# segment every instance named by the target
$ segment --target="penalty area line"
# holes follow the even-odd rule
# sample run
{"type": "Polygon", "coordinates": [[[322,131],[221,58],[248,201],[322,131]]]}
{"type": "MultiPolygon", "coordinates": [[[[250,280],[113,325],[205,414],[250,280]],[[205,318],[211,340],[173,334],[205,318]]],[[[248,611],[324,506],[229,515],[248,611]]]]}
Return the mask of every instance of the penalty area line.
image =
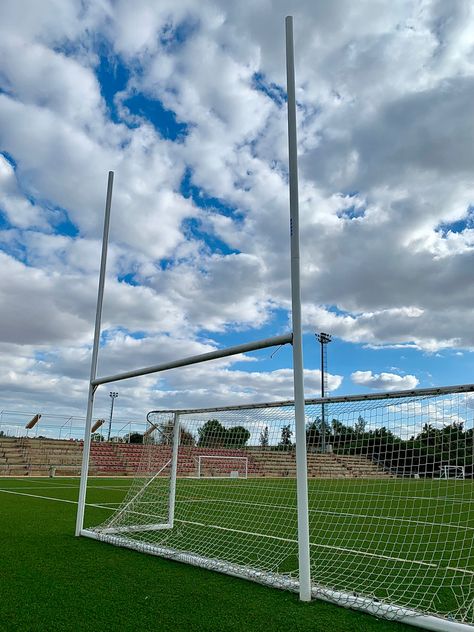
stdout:
{"type": "MultiPolygon", "coordinates": [[[[4,493],[35,498],[53,501],[60,502],[77,505],[78,501],[68,499],[64,499],[53,497],[39,495],[22,492],[14,491],[12,490],[0,489],[0,493],[4,493]]],[[[101,508],[110,510],[112,508],[103,505],[91,503],[86,503],[86,506],[101,508]]]]}
{"type": "MultiPolygon", "coordinates": [[[[310,543],[311,547],[327,549],[335,549],[349,554],[366,556],[374,558],[382,559],[423,566],[438,569],[443,569],[474,576],[474,572],[466,569],[448,566],[444,568],[438,564],[390,556],[364,551],[357,550],[344,547],[314,543],[310,543]]],[[[235,529],[218,525],[207,524],[193,521],[174,519],[178,522],[197,526],[246,535],[270,539],[295,544],[299,543],[295,539],[276,536],[243,530],[235,529]]],[[[78,501],[53,497],[43,496],[10,490],[0,489],[0,493],[4,493],[35,498],[77,505],[78,501]]],[[[100,504],[86,503],[86,506],[88,506],[110,510],[111,506],[105,506],[100,504]]]]}

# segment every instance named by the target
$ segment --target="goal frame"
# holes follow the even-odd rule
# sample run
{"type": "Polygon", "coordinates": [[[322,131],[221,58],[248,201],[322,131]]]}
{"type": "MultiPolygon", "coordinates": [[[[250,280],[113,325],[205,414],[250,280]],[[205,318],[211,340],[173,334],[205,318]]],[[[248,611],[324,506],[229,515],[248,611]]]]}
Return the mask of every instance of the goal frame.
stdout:
{"type": "Polygon", "coordinates": [[[96,312],[90,374],[81,475],[75,535],[89,535],[84,528],[84,518],[90,451],[92,416],[96,390],[101,385],[171,369],[266,348],[292,344],[295,431],[296,445],[298,546],[299,596],[302,601],[311,601],[311,585],[308,498],[303,357],[301,302],[299,206],[298,179],[298,159],[293,31],[293,16],[286,16],[285,23],[287,92],[287,106],[289,165],[290,265],[291,307],[292,333],[182,359],[113,375],[97,378],[98,358],[105,282],[114,173],[110,171],[108,176],[96,312]]]}
{"type": "Polygon", "coordinates": [[[440,479],[447,480],[465,480],[465,466],[451,465],[441,465],[440,479]],[[460,472],[460,476],[455,475],[454,477],[448,476],[449,471],[453,471],[460,472]]]}
{"type": "Polygon", "coordinates": [[[233,479],[232,474],[220,476],[203,476],[201,473],[202,465],[202,461],[209,459],[209,460],[214,459],[221,461],[225,460],[244,461],[245,467],[245,472],[244,476],[240,476],[235,477],[236,479],[245,480],[248,478],[248,457],[242,456],[231,456],[215,454],[216,455],[198,455],[197,460],[198,460],[197,479],[233,479]]]}
{"type": "MultiPolygon", "coordinates": [[[[221,561],[189,552],[154,544],[146,544],[122,537],[119,529],[99,532],[91,530],[83,530],[82,535],[119,546],[209,569],[272,587],[299,593],[301,583],[296,579],[282,576],[272,572],[252,571],[240,565],[221,561]]],[[[474,632],[474,626],[432,615],[428,615],[406,607],[396,606],[350,592],[339,591],[312,585],[311,590],[311,598],[320,600],[357,610],[424,629],[442,632],[474,632]]],[[[294,405],[294,399],[280,402],[266,402],[250,405],[223,406],[205,408],[170,410],[162,409],[150,411],[146,419],[151,423],[151,415],[173,413],[174,425],[174,439],[170,486],[170,516],[174,516],[174,508],[179,456],[177,446],[183,417],[190,414],[215,413],[253,408],[276,408],[294,405]]],[[[305,405],[329,405],[333,403],[343,403],[411,398],[474,392],[474,383],[450,387],[444,387],[375,393],[323,398],[313,398],[305,400],[305,405]]],[[[168,524],[147,525],[146,530],[156,530],[170,528],[171,518],[168,524]]],[[[123,535],[129,530],[133,532],[134,527],[122,530],[123,535]]]]}

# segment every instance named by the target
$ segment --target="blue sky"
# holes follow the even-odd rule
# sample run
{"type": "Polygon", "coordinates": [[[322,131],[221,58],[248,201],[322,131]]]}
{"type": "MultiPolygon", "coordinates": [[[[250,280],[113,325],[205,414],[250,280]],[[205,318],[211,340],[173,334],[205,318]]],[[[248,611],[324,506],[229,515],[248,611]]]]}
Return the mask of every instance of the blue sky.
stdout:
{"type": "MultiPolygon", "coordinates": [[[[0,7],[0,258],[4,273],[0,282],[0,407],[13,410],[84,413],[87,390],[107,171],[116,171],[100,366],[100,373],[114,373],[287,332],[290,313],[284,15],[294,13],[299,137],[303,320],[307,396],[320,394],[319,347],[313,333],[325,330],[334,337],[328,348],[329,388],[339,394],[472,382],[474,336],[472,318],[474,230],[472,226],[474,132],[469,113],[474,91],[474,18],[471,3],[397,3],[374,12],[370,2],[318,4],[300,2],[246,3],[244,11],[220,1],[190,2],[84,2],[11,2],[0,7]]],[[[150,408],[216,405],[291,398],[291,348],[285,348],[113,386],[121,392],[119,412],[140,417],[150,408]]],[[[109,406],[105,390],[97,406],[109,406]]]]}

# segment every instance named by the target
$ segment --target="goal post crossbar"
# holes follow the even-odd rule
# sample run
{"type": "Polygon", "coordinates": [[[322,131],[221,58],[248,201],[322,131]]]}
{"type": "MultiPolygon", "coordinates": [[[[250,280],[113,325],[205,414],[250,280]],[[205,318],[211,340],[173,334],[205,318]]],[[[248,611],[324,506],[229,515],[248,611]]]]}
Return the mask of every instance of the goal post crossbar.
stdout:
{"type": "MultiPolygon", "coordinates": [[[[382,391],[375,393],[366,393],[343,396],[333,396],[322,398],[305,398],[305,405],[320,405],[336,403],[344,403],[393,399],[418,398],[461,393],[474,393],[474,383],[460,385],[393,391],[382,391]]],[[[150,417],[154,414],[175,413],[180,414],[187,413],[185,414],[220,412],[232,410],[244,410],[264,408],[281,408],[290,406],[294,406],[294,400],[283,400],[274,402],[260,402],[249,404],[244,404],[229,406],[209,407],[186,409],[158,409],[151,411],[147,414],[147,420],[150,424],[150,417]]]]}
{"type": "Polygon", "coordinates": [[[184,367],[244,353],[281,345],[292,344],[293,338],[292,332],[278,336],[272,337],[221,349],[159,364],[113,375],[96,378],[91,381],[92,386],[96,387],[103,384],[124,380],[149,374],[161,372],[172,369],[184,367]]]}

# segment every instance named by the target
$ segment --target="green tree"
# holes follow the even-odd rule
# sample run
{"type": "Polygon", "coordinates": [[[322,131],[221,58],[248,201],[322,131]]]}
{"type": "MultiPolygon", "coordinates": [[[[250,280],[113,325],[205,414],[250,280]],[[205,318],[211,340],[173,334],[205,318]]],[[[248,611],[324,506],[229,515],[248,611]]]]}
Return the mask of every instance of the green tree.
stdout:
{"type": "Polygon", "coordinates": [[[354,430],[356,434],[363,434],[365,430],[366,424],[365,420],[360,414],[357,421],[354,426],[354,430]]]}
{"type": "Polygon", "coordinates": [[[180,445],[187,446],[193,446],[196,444],[196,440],[194,435],[189,431],[182,427],[180,431],[180,445]]]}
{"type": "Polygon", "coordinates": [[[281,437],[280,441],[278,445],[283,447],[287,447],[292,446],[292,443],[291,438],[293,434],[290,424],[286,425],[281,428],[281,437]]]}
{"type": "Polygon", "coordinates": [[[331,429],[331,433],[329,434],[336,435],[345,435],[347,432],[347,428],[343,423],[338,420],[334,418],[331,423],[332,428],[331,429]]]}
{"type": "Polygon", "coordinates": [[[222,447],[226,444],[226,437],[227,431],[218,419],[211,419],[206,421],[204,425],[198,429],[198,440],[197,445],[200,447],[207,447],[211,448],[222,447]]]}
{"type": "Polygon", "coordinates": [[[226,430],[225,437],[225,446],[232,448],[243,447],[247,442],[250,438],[251,434],[245,427],[241,426],[236,426],[226,430]]]}
{"type": "MultiPolygon", "coordinates": [[[[323,428],[326,439],[330,436],[332,431],[330,426],[327,422],[323,422],[321,418],[317,417],[314,421],[310,422],[306,427],[306,439],[308,447],[312,447],[314,448],[320,444],[323,428]]],[[[338,420],[333,420],[333,423],[339,424],[338,420]]]]}
{"type": "Polygon", "coordinates": [[[317,446],[320,438],[320,434],[319,429],[320,420],[318,417],[317,419],[307,424],[306,429],[306,440],[308,448],[313,448],[317,446]]]}
{"type": "Polygon", "coordinates": [[[259,442],[260,446],[264,447],[264,448],[268,447],[269,443],[269,430],[268,426],[264,426],[266,427],[260,432],[259,442]]]}
{"type": "Polygon", "coordinates": [[[124,442],[127,442],[133,444],[143,444],[143,433],[133,432],[124,437],[124,442]]]}

